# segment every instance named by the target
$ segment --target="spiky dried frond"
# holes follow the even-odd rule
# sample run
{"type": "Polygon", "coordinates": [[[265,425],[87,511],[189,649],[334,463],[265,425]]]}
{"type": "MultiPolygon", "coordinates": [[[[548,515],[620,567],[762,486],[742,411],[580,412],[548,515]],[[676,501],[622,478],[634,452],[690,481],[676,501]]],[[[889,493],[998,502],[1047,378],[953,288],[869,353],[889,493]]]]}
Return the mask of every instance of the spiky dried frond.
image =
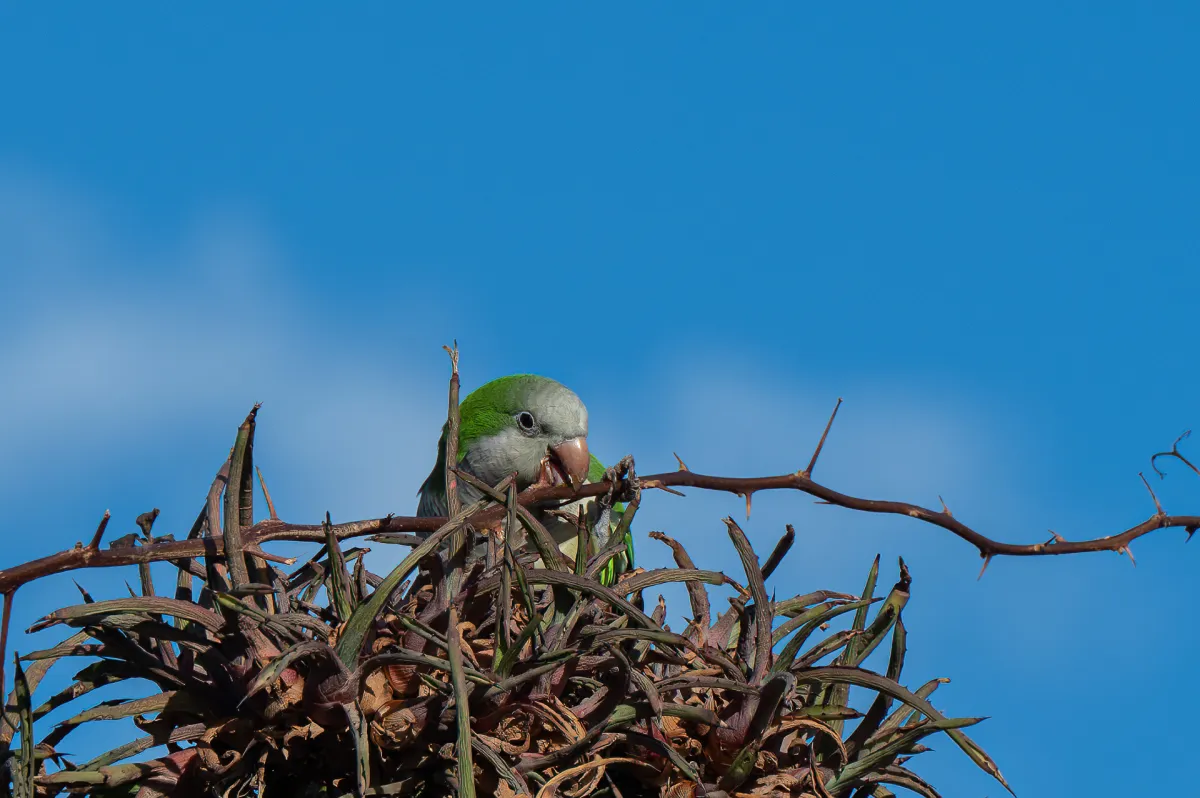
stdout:
{"type": "MultiPolygon", "coordinates": [[[[861,597],[822,590],[775,602],[765,586],[795,540],[790,528],[763,565],[735,521],[725,519],[744,577],[698,568],[681,544],[657,532],[650,535],[670,547],[677,567],[627,573],[611,588],[596,579],[622,547],[561,559],[549,535],[519,503],[511,480],[480,488],[484,496],[427,537],[380,535],[375,539],[414,547],[385,578],[367,571],[363,548],[344,549],[327,516],[316,555],[289,573],[241,533],[253,523],[255,407],[243,424],[189,537],[223,535],[204,557],[170,560],[179,571],[173,598],[156,595],[147,564],[140,564],[142,595],[81,603],[46,615],[33,629],[64,625],[79,630],[59,646],[20,657],[0,734],[8,794],[21,798],[73,792],[104,796],[351,796],[356,795],[651,796],[887,796],[891,784],[931,797],[938,794],[907,767],[927,736],[943,733],[1003,784],[996,765],[962,730],[979,719],[943,717],[928,701],[940,678],[912,692],[899,683],[906,647],[902,616],[912,582],[903,561],[891,592],[876,599],[877,557],[861,597]],[[59,753],[66,738],[85,723],[131,717],[144,734],[84,763],[59,753]],[[100,702],[61,721],[34,744],[39,719],[101,687],[137,681],[157,689],[143,698],[100,702]],[[669,629],[664,600],[646,613],[644,593],[668,582],[686,585],[692,619],[681,634],[669,629]],[[32,696],[51,664],[75,657],[92,659],[65,690],[37,704],[32,696]],[[890,637],[887,672],[873,673],[862,662],[890,637]],[[733,590],[728,608],[713,620],[708,585],[733,590]],[[534,551],[512,550],[501,533],[521,525],[534,551]],[[476,530],[470,522],[491,504],[506,523],[476,530]],[[850,685],[875,694],[866,708],[849,706],[850,685]],[[848,627],[828,633],[839,617],[848,627]],[[138,759],[157,747],[163,756],[138,759]]],[[[635,494],[620,523],[627,529],[639,505],[635,494]]],[[[146,543],[157,513],[138,518],[146,543]]],[[[454,429],[458,372],[454,372],[449,429],[454,429]]],[[[97,552],[107,515],[87,552],[97,552]]]]}
{"type": "MultiPolygon", "coordinates": [[[[247,551],[242,569],[220,557],[180,562],[175,598],[145,595],[82,603],[54,611],[33,628],[63,625],[80,630],[58,647],[25,655],[3,728],[10,794],[48,796],[67,791],[101,795],[495,795],[832,796],[886,795],[888,784],[936,795],[907,765],[928,735],[946,734],[985,770],[1002,780],[994,763],[962,730],[979,719],[943,717],[927,700],[942,679],[911,692],[899,683],[905,654],[904,608],[912,581],[902,561],[898,580],[886,596],[874,597],[878,560],[861,597],[822,590],[773,602],[765,584],[792,544],[791,530],[762,567],[739,525],[726,518],[731,542],[743,565],[739,582],[719,571],[698,570],[681,543],[654,532],[672,551],[678,567],[627,573],[610,589],[594,578],[616,550],[535,568],[538,552],[512,551],[493,529],[482,536],[464,522],[481,507],[472,505],[427,539],[385,578],[366,570],[362,549],[344,549],[331,530],[319,552],[289,574],[247,551]],[[69,734],[88,722],[131,716],[144,734],[86,762],[71,762],[58,753],[69,734]],[[158,688],[150,697],[97,704],[57,724],[35,744],[33,730],[44,715],[103,686],[144,679],[158,688]],[[645,592],[665,583],[686,584],[692,620],[681,634],[670,630],[662,597],[649,613],[642,603],[645,592]],[[36,705],[31,696],[51,663],[74,657],[94,658],[64,691],[36,705]],[[708,586],[724,586],[734,593],[728,609],[712,620],[708,586]],[[861,663],[891,636],[887,672],[866,671],[861,663]],[[875,693],[868,707],[854,708],[846,701],[851,684],[875,693]],[[453,557],[446,543],[465,529],[465,548],[453,557]],[[141,753],[165,744],[166,755],[138,762],[141,753]],[[847,628],[829,631],[838,618],[847,628]]],[[[482,503],[508,504],[512,523],[519,522],[510,485],[500,484],[482,503]]],[[[246,521],[247,492],[238,491],[224,522],[246,521]]],[[[245,424],[234,453],[249,451],[245,424]]]]}

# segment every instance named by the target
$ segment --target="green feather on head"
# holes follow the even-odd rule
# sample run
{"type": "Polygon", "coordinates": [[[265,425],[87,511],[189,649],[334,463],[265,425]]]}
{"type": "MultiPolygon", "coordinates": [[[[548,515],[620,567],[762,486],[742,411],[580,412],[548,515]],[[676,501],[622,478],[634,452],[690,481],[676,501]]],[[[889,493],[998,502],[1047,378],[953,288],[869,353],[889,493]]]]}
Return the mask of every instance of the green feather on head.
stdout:
{"type": "MultiPolygon", "coordinates": [[[[474,390],[460,403],[458,467],[491,485],[515,473],[519,491],[540,481],[577,483],[602,481],[606,475],[604,465],[587,450],[587,410],[578,396],[560,383],[538,375],[521,374],[498,378],[474,390]]],[[[420,489],[419,516],[440,516],[446,513],[445,461],[448,424],[444,424],[438,445],[436,462],[420,489]]],[[[542,513],[540,519],[565,553],[571,554],[578,542],[573,523],[542,513]]],[[[601,575],[601,582],[612,585],[617,574],[633,567],[632,537],[628,537],[626,551],[612,560],[601,575]]],[[[617,504],[611,512],[607,531],[601,533],[593,527],[593,543],[600,543],[595,537],[609,538],[619,522],[625,506],[617,504]]],[[[458,489],[464,504],[476,500],[476,490],[461,482],[458,489]]],[[[596,500],[586,500],[589,514],[599,512],[596,500]]]]}

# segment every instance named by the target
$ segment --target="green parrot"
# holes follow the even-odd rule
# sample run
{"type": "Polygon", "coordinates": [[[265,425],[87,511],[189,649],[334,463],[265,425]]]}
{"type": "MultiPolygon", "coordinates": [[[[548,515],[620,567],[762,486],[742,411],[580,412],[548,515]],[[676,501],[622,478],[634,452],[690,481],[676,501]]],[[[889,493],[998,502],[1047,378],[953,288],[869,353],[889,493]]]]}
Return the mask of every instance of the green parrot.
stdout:
{"type": "MultiPolygon", "coordinates": [[[[586,407],[574,392],[554,380],[536,375],[523,374],[498,378],[474,390],[460,404],[458,467],[488,484],[494,485],[515,471],[518,491],[537,483],[577,485],[606,479],[606,467],[587,449],[588,416],[586,407]]],[[[419,490],[418,517],[445,516],[447,512],[445,477],[445,444],[448,427],[444,425],[434,466],[419,490]]],[[[574,518],[584,505],[596,552],[605,546],[618,525],[625,506],[616,503],[608,514],[592,499],[578,501],[560,508],[574,518]]],[[[576,524],[543,511],[536,514],[566,555],[574,560],[578,541],[576,524]]],[[[613,558],[600,576],[602,584],[613,585],[618,574],[634,568],[633,537],[626,531],[624,552],[613,558]]],[[[480,491],[460,480],[459,497],[464,506],[481,497],[480,491]]]]}

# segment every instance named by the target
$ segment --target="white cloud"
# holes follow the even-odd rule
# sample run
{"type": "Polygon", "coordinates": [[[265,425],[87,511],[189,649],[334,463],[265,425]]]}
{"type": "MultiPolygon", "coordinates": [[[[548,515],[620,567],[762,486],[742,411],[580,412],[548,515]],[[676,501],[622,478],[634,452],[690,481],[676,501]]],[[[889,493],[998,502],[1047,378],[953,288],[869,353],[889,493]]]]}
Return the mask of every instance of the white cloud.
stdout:
{"type": "Polygon", "coordinates": [[[175,236],[153,235],[88,202],[29,179],[0,175],[0,260],[5,263],[3,336],[0,340],[0,415],[14,423],[0,424],[0,474],[10,491],[68,463],[88,463],[88,452],[137,448],[133,441],[178,445],[212,431],[231,433],[253,401],[264,401],[260,431],[269,477],[287,494],[287,483],[324,488],[303,510],[317,512],[317,501],[333,501],[344,510],[408,511],[415,502],[412,494],[429,466],[393,454],[409,447],[432,454],[444,402],[445,370],[430,374],[427,362],[410,362],[386,349],[387,341],[370,341],[345,317],[326,318],[289,285],[289,274],[272,242],[247,214],[219,213],[184,224],[175,236]]]}

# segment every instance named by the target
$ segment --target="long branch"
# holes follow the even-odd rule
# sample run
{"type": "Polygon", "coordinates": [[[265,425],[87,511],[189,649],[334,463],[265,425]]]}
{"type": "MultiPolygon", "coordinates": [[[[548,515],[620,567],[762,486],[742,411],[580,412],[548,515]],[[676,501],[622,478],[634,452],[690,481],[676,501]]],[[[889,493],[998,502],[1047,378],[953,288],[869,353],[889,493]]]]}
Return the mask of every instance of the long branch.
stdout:
{"type": "MultiPolygon", "coordinates": [[[[727,492],[748,498],[758,491],[789,489],[805,493],[832,505],[865,512],[908,516],[946,530],[974,546],[986,561],[995,556],[1027,556],[1060,555],[1100,551],[1127,552],[1131,541],[1159,529],[1178,528],[1191,532],[1200,527],[1200,515],[1169,515],[1158,510],[1146,520],[1119,533],[1080,541],[1066,541],[1057,536],[1046,542],[1027,544],[1008,543],[991,539],[955,518],[947,509],[939,511],[904,502],[860,498],[837,492],[800,473],[763,477],[721,477],[680,470],[640,478],[642,487],[664,489],[684,487],[727,492]]],[[[83,545],[0,571],[0,594],[6,594],[33,580],[56,573],[92,567],[109,567],[196,557],[219,557],[224,555],[223,536],[214,536],[156,543],[144,546],[103,549],[83,545]]],[[[446,518],[392,516],[337,525],[333,529],[339,540],[383,533],[431,533],[446,522],[446,518]]],[[[289,523],[266,519],[243,531],[243,547],[252,552],[268,541],[323,542],[322,525],[289,523]]],[[[574,488],[568,485],[532,488],[522,492],[518,498],[522,506],[598,496],[607,493],[611,485],[605,481],[574,488]]],[[[477,514],[471,521],[478,529],[498,522],[505,512],[504,507],[492,507],[477,514]]]]}

